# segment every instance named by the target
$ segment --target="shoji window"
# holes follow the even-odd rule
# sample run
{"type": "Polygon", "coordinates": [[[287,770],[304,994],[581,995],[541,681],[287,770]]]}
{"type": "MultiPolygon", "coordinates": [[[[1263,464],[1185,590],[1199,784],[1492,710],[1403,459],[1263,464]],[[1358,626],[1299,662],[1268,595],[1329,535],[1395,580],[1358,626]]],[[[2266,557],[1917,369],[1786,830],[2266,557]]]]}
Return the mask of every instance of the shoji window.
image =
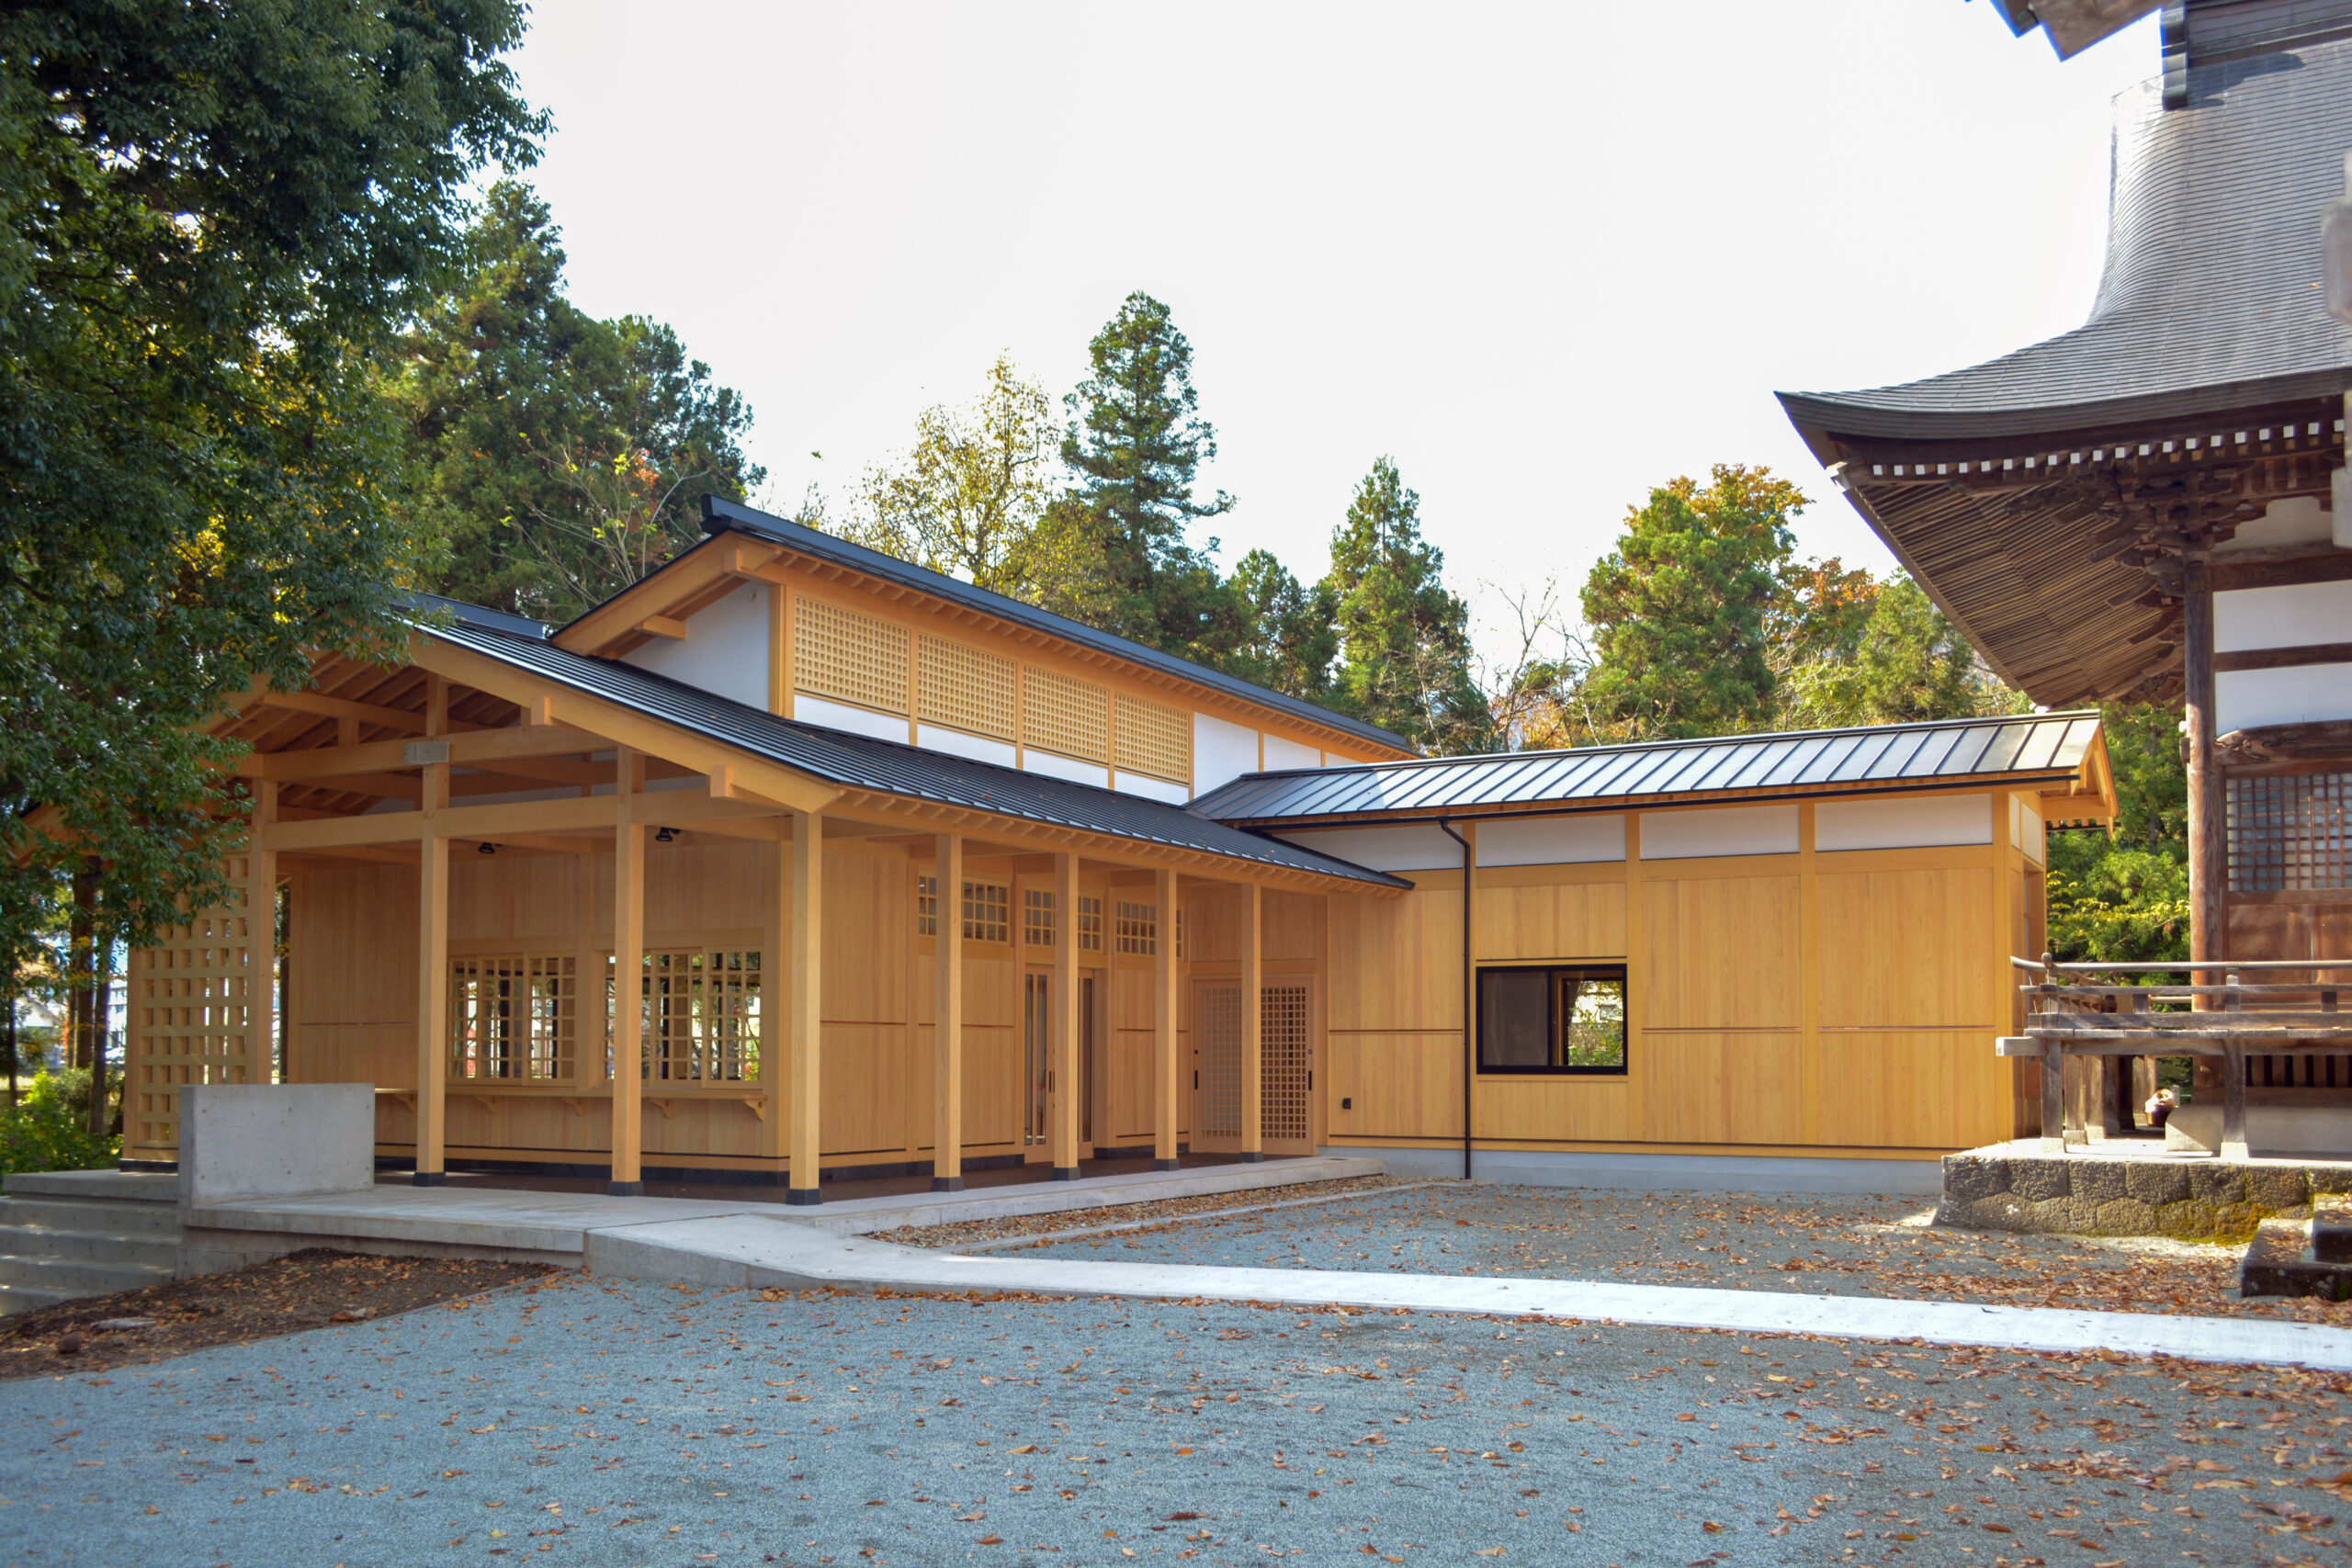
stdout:
{"type": "Polygon", "coordinates": [[[1122,901],[1115,904],[1115,931],[1116,951],[1122,954],[1150,955],[1157,953],[1158,908],[1155,905],[1122,901]]]}
{"type": "Polygon", "coordinates": [[[648,1078],[673,1082],[734,1082],[759,1077],[760,1004],[762,955],[758,950],[687,949],[648,952],[641,984],[648,1078]]]}
{"type": "Polygon", "coordinates": [[[2352,772],[2236,776],[2227,780],[2228,890],[2238,893],[2310,891],[2352,887],[2352,772]]]}
{"type": "Polygon", "coordinates": [[[451,964],[448,1034],[453,1081],[567,1079],[572,1071],[580,1008],[575,956],[516,954],[455,958],[451,964]]]}
{"type": "Polygon", "coordinates": [[[966,940],[1001,943],[1009,942],[1009,890],[1005,884],[966,881],[963,889],[963,933],[966,940]]]}
{"type": "Polygon", "coordinates": [[[1051,948],[1056,944],[1056,895],[1050,890],[1031,887],[1024,890],[1023,926],[1025,945],[1051,948]]]}
{"type": "Polygon", "coordinates": [[[1082,896],[1078,898],[1076,929],[1078,950],[1100,953],[1103,950],[1103,922],[1102,899],[1082,896]]]}

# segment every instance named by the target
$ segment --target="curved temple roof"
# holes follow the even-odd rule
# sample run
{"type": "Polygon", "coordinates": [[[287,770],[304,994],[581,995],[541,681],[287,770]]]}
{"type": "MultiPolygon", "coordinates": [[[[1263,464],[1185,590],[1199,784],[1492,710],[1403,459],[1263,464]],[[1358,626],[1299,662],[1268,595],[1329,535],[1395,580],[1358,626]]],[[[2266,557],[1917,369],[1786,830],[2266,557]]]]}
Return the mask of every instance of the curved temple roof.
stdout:
{"type": "Polygon", "coordinates": [[[787,720],[621,662],[569,652],[548,641],[540,623],[419,595],[420,607],[448,612],[413,622],[417,631],[775,761],[843,788],[867,790],[1381,886],[1408,886],[1393,876],[1221,823],[1187,807],[939,752],[787,720]]]}
{"type": "Polygon", "coordinates": [[[1194,802],[1195,811],[1260,828],[1350,819],[1487,816],[1587,809],[1622,809],[1628,804],[1768,790],[1783,796],[1946,787],[1973,779],[2069,776],[2081,767],[2098,742],[2100,724],[2096,712],[2071,712],[1560,750],[1445,758],[1245,776],[1194,802]]]}

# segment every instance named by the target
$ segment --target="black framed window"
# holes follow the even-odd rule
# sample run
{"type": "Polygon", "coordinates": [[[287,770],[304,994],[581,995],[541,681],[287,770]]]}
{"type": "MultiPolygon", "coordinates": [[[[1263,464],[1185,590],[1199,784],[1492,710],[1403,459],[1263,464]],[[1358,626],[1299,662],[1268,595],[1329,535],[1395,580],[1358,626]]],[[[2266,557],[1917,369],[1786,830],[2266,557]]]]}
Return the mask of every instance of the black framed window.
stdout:
{"type": "Polygon", "coordinates": [[[1627,1071],[1626,971],[1623,965],[1579,964],[1482,968],[1478,976],[1478,1067],[1487,1073],[1623,1075],[1627,1071]]]}

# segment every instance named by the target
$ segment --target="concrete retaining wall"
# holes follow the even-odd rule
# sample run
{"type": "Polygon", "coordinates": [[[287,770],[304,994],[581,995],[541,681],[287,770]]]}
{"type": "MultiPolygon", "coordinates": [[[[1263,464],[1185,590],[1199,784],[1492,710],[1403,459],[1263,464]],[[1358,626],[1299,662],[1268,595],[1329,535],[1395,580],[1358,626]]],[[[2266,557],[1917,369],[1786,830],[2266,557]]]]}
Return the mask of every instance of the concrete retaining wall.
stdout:
{"type": "Polygon", "coordinates": [[[2041,1155],[2004,1152],[1958,1154],[1943,1159],[1943,1193],[1935,1222],[1942,1225],[2024,1233],[2109,1235],[2162,1235],[2186,1239],[2239,1240],[2251,1236],[2266,1217],[2306,1218],[2315,1194],[2352,1192],[2352,1164],[2267,1159],[2237,1163],[2215,1159],[2041,1155]]]}
{"type": "MultiPolygon", "coordinates": [[[[1474,1156],[1474,1178],[1500,1184],[1637,1190],[1676,1190],[1933,1197],[1939,1190],[1940,1172],[1935,1161],[1921,1159],[1854,1159],[1766,1156],[1714,1156],[1481,1149],[1474,1156]]],[[[1327,1155],[1373,1156],[1382,1161],[1388,1175],[1419,1179],[1460,1178],[1464,1167],[1460,1148],[1331,1146],[1321,1151],[1327,1155]]]]}
{"type": "Polygon", "coordinates": [[[356,1191],[374,1188],[375,1090],[367,1083],[307,1085],[188,1085],[178,1089],[179,1149],[178,1196],[183,1210],[233,1202],[356,1191]]]}

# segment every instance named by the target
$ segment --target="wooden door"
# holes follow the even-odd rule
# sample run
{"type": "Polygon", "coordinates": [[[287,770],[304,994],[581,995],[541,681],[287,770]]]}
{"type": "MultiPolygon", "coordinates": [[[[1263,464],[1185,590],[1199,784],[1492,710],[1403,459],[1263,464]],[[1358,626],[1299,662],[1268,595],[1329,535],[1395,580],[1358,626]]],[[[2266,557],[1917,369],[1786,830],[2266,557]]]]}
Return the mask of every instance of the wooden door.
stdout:
{"type": "Polygon", "coordinates": [[[1303,979],[1296,982],[1268,982],[1261,989],[1261,1131],[1263,1153],[1272,1157],[1312,1156],[1314,1152],[1311,987],[1303,979]]]}
{"type": "Polygon", "coordinates": [[[1242,1020],[1240,986],[1230,980],[1196,982],[1193,991],[1193,1031],[1199,1075],[1191,1147],[1203,1153],[1235,1153],[1240,1150],[1242,1020]]]}
{"type": "Polygon", "coordinates": [[[1021,1024],[1022,1049],[1019,1055],[1023,1074],[1019,1095],[1023,1157],[1027,1163],[1045,1163],[1051,1158],[1048,1133],[1052,971],[1035,969],[1023,972],[1021,1024]]]}

